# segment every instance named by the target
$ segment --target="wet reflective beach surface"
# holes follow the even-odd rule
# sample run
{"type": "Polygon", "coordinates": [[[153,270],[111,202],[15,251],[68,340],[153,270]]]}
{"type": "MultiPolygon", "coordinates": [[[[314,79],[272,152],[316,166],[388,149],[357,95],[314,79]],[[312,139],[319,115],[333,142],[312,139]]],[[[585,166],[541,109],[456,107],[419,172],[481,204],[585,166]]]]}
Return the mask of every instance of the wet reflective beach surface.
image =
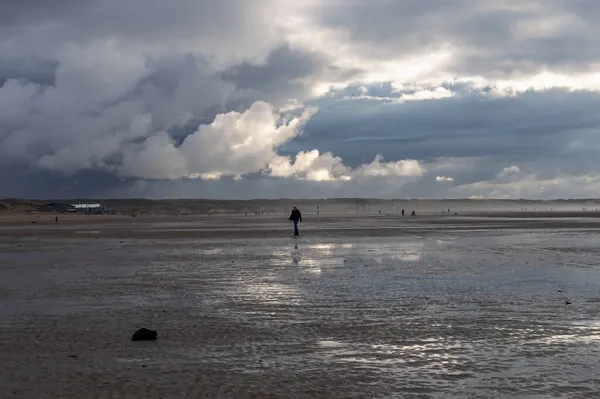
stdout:
{"type": "Polygon", "coordinates": [[[246,234],[233,220],[181,222],[177,224],[143,223],[133,226],[91,224],[54,227],[35,226],[15,234],[3,233],[0,243],[0,397],[35,398],[78,397],[124,397],[387,398],[597,398],[600,390],[600,283],[598,222],[575,223],[558,220],[539,226],[524,225],[522,220],[493,221],[503,226],[484,225],[478,219],[462,220],[459,227],[427,219],[416,222],[334,219],[303,230],[300,239],[293,239],[288,224],[256,218],[252,234],[246,234]],[[156,329],[159,337],[156,342],[130,342],[131,334],[140,327],[156,329]],[[213,236],[210,229],[218,224],[230,234],[213,236]],[[143,231],[155,229],[161,233],[148,238],[143,231]],[[197,234],[178,234],[180,230],[191,230],[197,234]]]}

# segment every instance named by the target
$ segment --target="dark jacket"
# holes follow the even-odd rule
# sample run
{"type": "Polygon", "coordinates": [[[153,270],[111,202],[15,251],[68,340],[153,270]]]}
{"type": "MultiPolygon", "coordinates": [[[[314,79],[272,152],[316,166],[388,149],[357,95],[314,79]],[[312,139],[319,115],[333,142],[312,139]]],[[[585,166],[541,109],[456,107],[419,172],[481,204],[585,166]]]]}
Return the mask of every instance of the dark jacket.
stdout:
{"type": "Polygon", "coordinates": [[[293,209],[295,210],[292,210],[289,220],[296,221],[302,221],[302,217],[300,211],[297,209],[293,209]]]}

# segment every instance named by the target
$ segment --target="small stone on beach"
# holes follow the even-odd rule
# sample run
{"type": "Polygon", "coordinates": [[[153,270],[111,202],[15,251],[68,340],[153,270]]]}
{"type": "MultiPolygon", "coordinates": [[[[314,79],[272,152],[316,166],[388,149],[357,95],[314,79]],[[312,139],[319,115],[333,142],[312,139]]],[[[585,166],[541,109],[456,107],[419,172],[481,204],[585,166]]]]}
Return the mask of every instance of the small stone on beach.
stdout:
{"type": "Polygon", "coordinates": [[[144,328],[140,329],[134,333],[131,339],[132,341],[149,340],[156,340],[157,338],[157,332],[155,331],[144,328]]]}

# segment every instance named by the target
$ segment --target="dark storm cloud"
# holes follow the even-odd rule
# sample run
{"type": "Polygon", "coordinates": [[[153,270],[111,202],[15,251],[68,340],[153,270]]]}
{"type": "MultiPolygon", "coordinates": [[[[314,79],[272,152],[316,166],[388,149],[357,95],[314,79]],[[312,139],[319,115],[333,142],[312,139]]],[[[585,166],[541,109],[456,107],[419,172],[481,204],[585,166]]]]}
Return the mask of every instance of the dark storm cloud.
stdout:
{"type": "Polygon", "coordinates": [[[58,67],[58,62],[53,60],[48,60],[32,58],[10,58],[0,57],[0,88],[8,79],[24,80],[42,85],[49,85],[51,86],[55,84],[55,74],[58,67]]]}
{"type": "Polygon", "coordinates": [[[307,76],[317,71],[324,62],[313,54],[292,51],[288,46],[283,46],[270,53],[263,64],[259,65],[254,65],[246,62],[235,66],[226,71],[222,75],[224,80],[234,82],[239,89],[255,89],[267,92],[277,90],[280,85],[289,85],[291,80],[307,76]]]}
{"type": "Polygon", "coordinates": [[[219,62],[228,63],[249,58],[260,60],[281,40],[273,29],[265,28],[268,18],[264,11],[265,5],[241,0],[180,0],[176,5],[160,0],[96,0],[74,1],[67,0],[51,1],[28,0],[3,2],[1,11],[0,34],[0,52],[10,52],[14,55],[31,53],[51,57],[82,46],[116,45],[126,47],[128,51],[144,51],[149,54],[168,51],[175,53],[190,52],[208,54],[219,62]]]}
{"type": "MultiPolygon", "coordinates": [[[[600,148],[600,116],[594,111],[600,104],[600,94],[595,92],[555,90],[540,92],[529,92],[513,97],[497,97],[481,92],[477,95],[463,87],[460,91],[468,94],[442,100],[410,101],[402,103],[383,103],[373,108],[373,100],[346,100],[329,98],[319,102],[321,111],[308,123],[304,134],[285,147],[289,153],[312,146],[325,151],[331,150],[343,158],[347,165],[356,166],[378,153],[389,159],[421,159],[427,170],[422,179],[405,184],[398,192],[418,196],[467,196],[468,190],[452,193],[447,192],[449,188],[480,182],[497,180],[502,169],[516,164],[521,171],[515,178],[532,175],[541,180],[551,180],[558,176],[583,176],[596,173],[599,166],[597,152],[600,148]],[[435,180],[437,176],[453,177],[453,181],[440,183],[435,180]],[[371,109],[367,114],[358,110],[371,109]]],[[[569,187],[570,195],[588,195],[593,186],[569,187]]]]}
{"type": "Polygon", "coordinates": [[[49,198],[56,199],[81,197],[98,198],[109,196],[111,192],[126,191],[131,182],[119,179],[109,172],[100,170],[91,170],[81,171],[72,176],[67,177],[54,172],[22,165],[13,164],[11,169],[0,168],[0,198],[16,198],[45,199],[49,198]]]}
{"type": "Polygon", "coordinates": [[[400,0],[396,1],[356,1],[344,6],[326,8],[320,16],[322,23],[346,30],[350,34],[354,42],[362,44],[362,50],[377,58],[387,58],[402,54],[426,51],[447,44],[454,46],[458,53],[449,66],[451,71],[473,74],[483,74],[487,76],[539,71],[540,67],[551,67],[567,70],[586,70],[591,64],[600,61],[599,27],[595,21],[600,14],[600,3],[591,1],[579,0],[570,1],[558,0],[521,2],[517,1],[487,2],[472,0],[447,1],[443,0],[422,1],[418,0],[400,0]]]}
{"type": "Polygon", "coordinates": [[[105,35],[121,35],[132,38],[150,33],[154,35],[162,35],[166,29],[181,29],[171,33],[171,38],[193,25],[205,25],[204,29],[210,29],[228,17],[238,16],[244,11],[251,11],[252,7],[244,7],[244,2],[236,0],[225,0],[217,2],[200,0],[196,1],[186,0],[180,1],[177,7],[157,0],[55,0],[51,1],[41,0],[20,0],[3,2],[0,23],[3,28],[30,27],[37,25],[68,21],[69,25],[59,24],[50,28],[50,32],[70,34],[76,32],[82,35],[75,39],[92,39],[105,35]]]}
{"type": "Polygon", "coordinates": [[[229,178],[213,181],[186,179],[170,181],[150,181],[138,179],[118,179],[111,173],[95,170],[81,171],[70,177],[39,169],[24,168],[16,172],[9,173],[0,171],[0,198],[59,199],[84,198],[152,198],[156,199],[169,198],[245,199],[256,198],[278,198],[333,197],[343,194],[351,196],[363,191],[352,191],[348,186],[344,192],[334,188],[330,184],[269,178],[259,175],[250,175],[245,180],[237,181],[229,178]],[[24,186],[23,181],[29,182],[24,186]]]}
{"type": "MultiPolygon", "coordinates": [[[[323,2],[298,19],[289,2],[230,0],[181,0],[175,5],[161,0],[5,1],[0,8],[0,161],[0,195],[34,196],[165,196],[246,197],[379,195],[386,196],[444,196],[450,189],[498,179],[503,168],[518,164],[521,175],[551,180],[560,175],[581,176],[597,173],[600,119],[597,115],[600,98],[596,92],[555,89],[501,97],[494,93],[494,78],[520,77],[546,70],[572,76],[581,71],[594,72],[600,56],[599,2],[576,0],[516,1],[490,2],[470,0],[356,0],[323,2]],[[255,166],[240,182],[228,177],[218,181],[189,180],[155,181],[118,177],[125,156],[133,147],[149,149],[148,168],[173,165],[180,155],[170,144],[169,138],[177,148],[203,125],[206,131],[217,115],[237,110],[241,115],[257,100],[285,106],[291,98],[319,106],[319,112],[310,119],[299,136],[277,149],[277,154],[291,156],[315,149],[342,157],[345,166],[358,167],[380,154],[388,161],[417,158],[426,169],[421,179],[404,185],[380,179],[335,183],[278,179],[255,173],[255,166]],[[414,65],[395,63],[442,49],[449,44],[452,55],[422,81],[417,77],[402,78],[402,69],[414,65]],[[311,102],[306,99],[314,84],[349,84],[311,102]],[[405,102],[411,95],[443,88],[453,93],[455,97],[405,102]],[[474,74],[487,77],[488,90],[465,83],[444,82],[448,74],[459,79],[474,74]],[[298,24],[293,34],[272,21],[289,21],[298,24]],[[154,147],[143,145],[164,132],[169,135],[154,147]],[[437,182],[436,176],[451,176],[454,181],[437,182]],[[310,41],[292,40],[306,34],[310,41]],[[302,25],[303,18],[314,23],[302,25]]],[[[233,125],[269,131],[267,106],[260,111],[212,130],[215,141],[202,140],[187,156],[200,161],[211,157],[212,148],[229,148],[249,137],[230,133],[233,125]]],[[[139,176],[157,176],[138,167],[139,176]]],[[[270,151],[248,151],[268,155],[270,151]]]]}
{"type": "MultiPolygon", "coordinates": [[[[114,101],[112,105],[117,105],[122,102],[138,102],[143,103],[146,111],[151,113],[155,124],[154,129],[165,129],[173,125],[177,118],[186,112],[192,115],[197,119],[212,120],[217,113],[227,111],[229,107],[225,105],[234,91],[234,86],[220,79],[217,72],[211,68],[204,58],[187,54],[177,57],[167,57],[163,59],[154,60],[148,63],[148,71],[133,87],[128,93],[114,101]]],[[[248,99],[245,105],[249,105],[248,99]]]]}
{"type": "MultiPolygon", "coordinates": [[[[495,97],[483,94],[456,97],[439,100],[409,101],[395,104],[383,103],[374,108],[372,100],[339,100],[327,99],[319,101],[320,112],[306,125],[305,133],[288,146],[294,149],[313,145],[324,151],[334,151],[352,165],[379,153],[389,159],[429,159],[439,157],[505,156],[515,158],[549,156],[558,157],[564,152],[564,147],[581,135],[581,131],[600,128],[600,118],[594,110],[600,105],[600,95],[594,92],[568,92],[561,89],[543,92],[529,92],[516,97],[495,97]],[[367,113],[361,111],[368,107],[374,110],[367,113]]],[[[585,140],[595,140],[588,135],[585,140]]]]}
{"type": "Polygon", "coordinates": [[[132,89],[108,82],[109,93],[104,99],[88,81],[74,85],[70,82],[63,82],[50,90],[46,90],[33,82],[21,81],[7,81],[0,91],[0,103],[7,102],[0,112],[0,138],[2,142],[0,153],[3,162],[29,160],[34,166],[44,158],[61,170],[74,171],[103,165],[120,152],[123,145],[142,139],[152,132],[177,127],[185,115],[212,120],[218,112],[223,112],[223,105],[235,88],[219,80],[216,75],[201,58],[182,56],[159,60],[149,63],[146,69],[139,73],[138,82],[132,82],[132,89]]]}
{"type": "Polygon", "coordinates": [[[2,4],[2,11],[0,14],[0,26],[4,27],[9,26],[18,26],[27,23],[33,23],[45,20],[51,20],[56,19],[62,15],[67,9],[85,2],[78,0],[55,0],[50,2],[45,0],[19,0],[17,1],[4,1],[2,4]]]}
{"type": "Polygon", "coordinates": [[[244,112],[254,101],[266,101],[278,105],[305,95],[306,87],[290,80],[303,77],[318,70],[320,59],[302,51],[274,45],[281,41],[264,25],[262,9],[244,2],[183,1],[176,7],[164,8],[164,3],[127,0],[123,2],[90,1],[74,4],[59,1],[54,9],[41,13],[28,13],[34,2],[25,2],[8,10],[13,23],[2,27],[11,33],[0,38],[0,47],[15,52],[51,54],[57,59],[28,66],[14,57],[0,64],[0,76],[7,84],[0,89],[0,105],[7,104],[0,112],[0,153],[4,161],[23,161],[70,173],[78,169],[114,167],[128,143],[138,143],[158,131],[170,132],[175,143],[179,144],[200,125],[212,122],[217,114],[232,111],[244,112]],[[265,56],[267,61],[256,67],[248,61],[218,71],[223,60],[240,58],[255,60],[265,56]],[[155,54],[152,45],[163,46],[173,43],[173,47],[155,54]],[[40,89],[46,84],[56,85],[51,91],[40,89]],[[35,26],[44,26],[43,35],[35,26]],[[183,12],[186,18],[177,18],[183,12]],[[107,31],[114,24],[119,26],[107,31]]]}
{"type": "Polygon", "coordinates": [[[221,74],[223,81],[233,83],[237,89],[245,91],[246,96],[255,100],[267,101],[276,104],[282,101],[286,101],[291,98],[304,98],[307,94],[307,87],[300,80],[318,72],[326,65],[326,60],[317,55],[299,50],[293,50],[286,46],[282,46],[271,52],[263,63],[257,65],[247,62],[231,67],[221,74]]]}

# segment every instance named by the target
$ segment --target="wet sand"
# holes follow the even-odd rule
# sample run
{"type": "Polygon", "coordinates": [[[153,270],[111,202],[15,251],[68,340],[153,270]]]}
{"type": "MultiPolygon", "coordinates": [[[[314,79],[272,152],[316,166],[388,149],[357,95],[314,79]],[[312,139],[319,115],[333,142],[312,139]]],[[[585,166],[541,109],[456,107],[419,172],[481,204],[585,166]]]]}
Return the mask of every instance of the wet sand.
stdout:
{"type": "Polygon", "coordinates": [[[301,238],[294,240],[285,217],[224,216],[192,217],[61,216],[58,224],[52,215],[2,216],[0,226],[0,398],[231,398],[549,398],[596,398],[600,389],[600,374],[596,368],[600,352],[600,270],[598,266],[600,219],[579,214],[556,217],[502,214],[473,217],[412,216],[400,217],[309,216],[301,226],[301,238]],[[131,334],[141,326],[159,331],[156,342],[131,342],[131,334]]]}

